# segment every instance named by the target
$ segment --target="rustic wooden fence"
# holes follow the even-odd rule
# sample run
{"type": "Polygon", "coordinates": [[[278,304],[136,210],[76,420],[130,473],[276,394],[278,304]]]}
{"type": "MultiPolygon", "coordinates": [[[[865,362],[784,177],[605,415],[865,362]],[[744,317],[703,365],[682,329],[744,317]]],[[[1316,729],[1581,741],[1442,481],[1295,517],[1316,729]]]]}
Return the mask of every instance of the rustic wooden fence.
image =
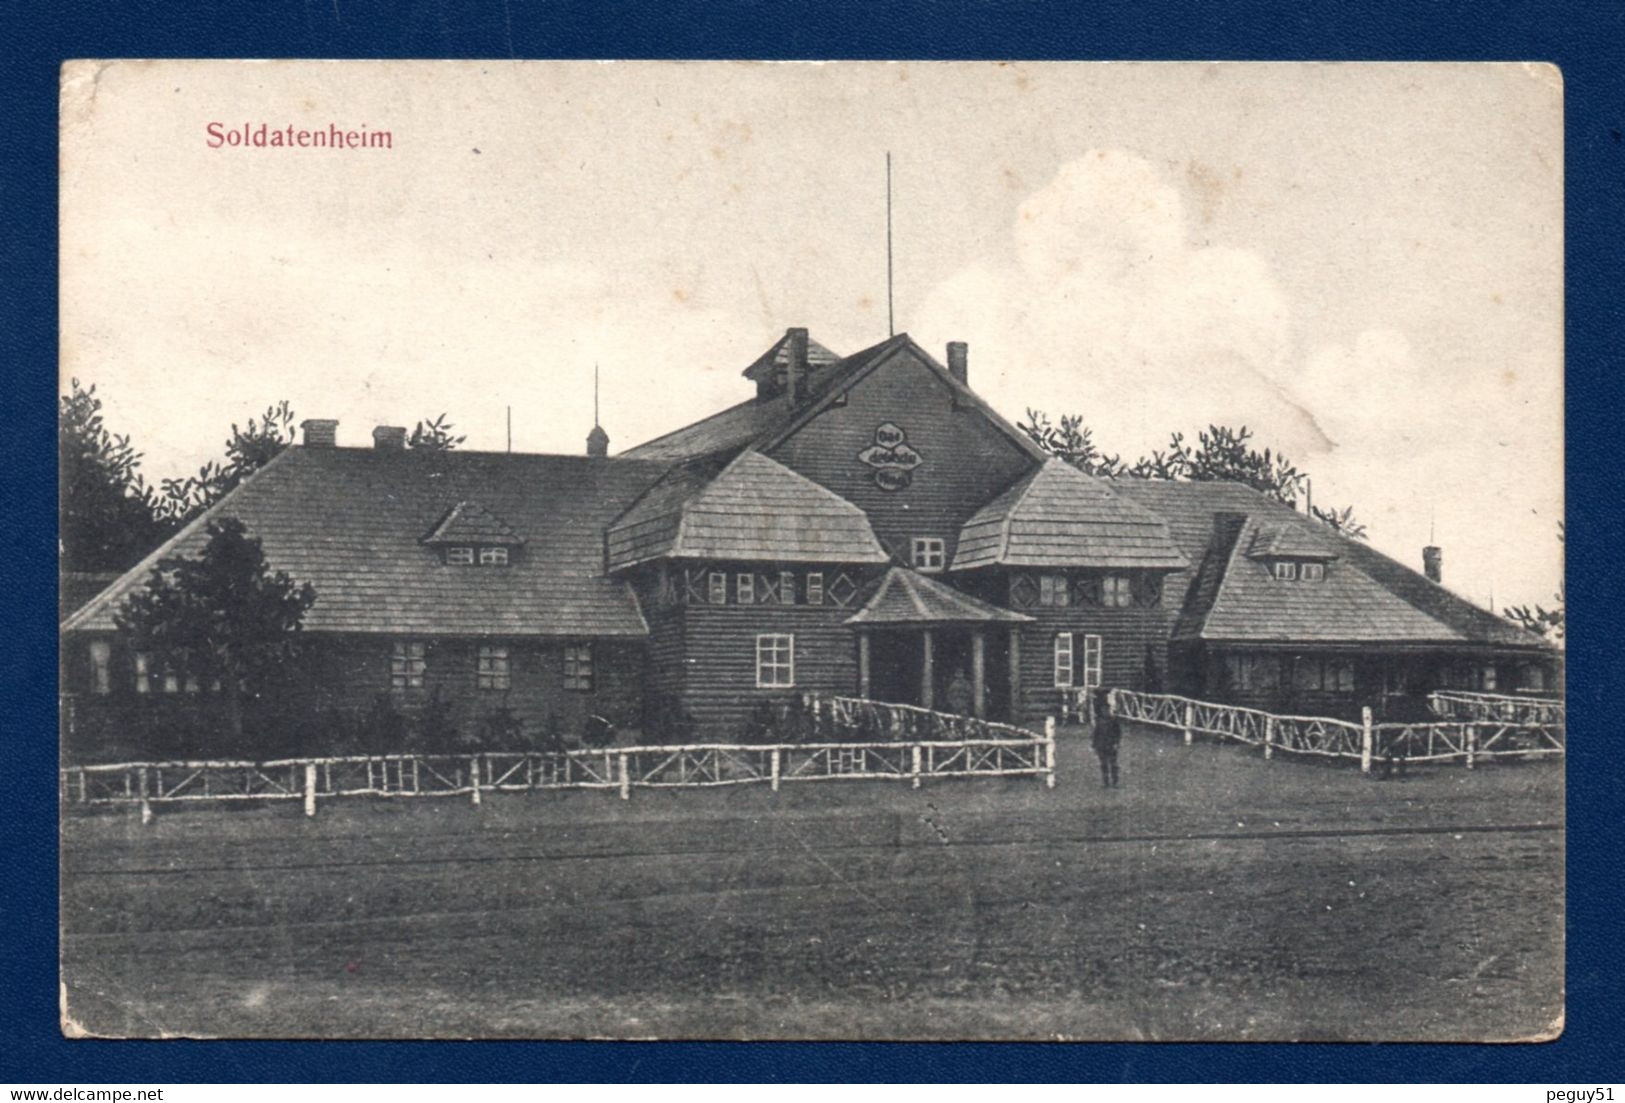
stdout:
{"type": "Polygon", "coordinates": [[[1267,760],[1277,753],[1359,763],[1362,772],[1370,773],[1373,761],[1419,763],[1459,761],[1469,769],[1482,760],[1538,758],[1563,755],[1566,736],[1563,725],[1502,719],[1405,723],[1373,723],[1370,709],[1364,707],[1360,724],[1324,717],[1280,716],[1253,709],[1169,695],[1114,689],[1110,695],[1112,713],[1122,719],[1180,730],[1189,745],[1196,733],[1259,748],[1267,760]]]}
{"type": "Polygon", "coordinates": [[[1566,722],[1566,707],[1561,699],[1547,697],[1513,696],[1464,691],[1435,691],[1428,696],[1429,709],[1442,721],[1473,721],[1478,722],[1499,721],[1536,726],[1563,726],[1566,722]]]}
{"type": "Polygon", "coordinates": [[[1042,734],[1007,725],[852,698],[808,699],[816,734],[860,731],[877,733],[862,741],[616,747],[592,750],[485,752],[464,755],[407,754],[251,761],[192,761],[73,766],[59,770],[60,797],[64,805],[136,805],[149,822],[155,805],[226,801],[301,801],[306,815],[315,815],[319,802],[337,797],[466,797],[478,805],[486,793],[576,789],[614,790],[627,800],[634,789],[703,788],[761,783],[778,792],[782,783],[827,780],[905,780],[917,789],[925,779],[1029,776],[1055,786],[1054,721],[1049,719],[1042,734]]]}

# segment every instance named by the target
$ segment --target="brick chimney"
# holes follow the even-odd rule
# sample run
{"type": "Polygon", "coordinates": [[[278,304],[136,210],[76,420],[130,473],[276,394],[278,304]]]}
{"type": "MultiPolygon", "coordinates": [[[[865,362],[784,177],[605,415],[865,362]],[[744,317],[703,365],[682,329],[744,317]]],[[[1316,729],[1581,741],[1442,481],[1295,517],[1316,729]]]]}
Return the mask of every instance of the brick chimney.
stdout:
{"type": "Polygon", "coordinates": [[[301,424],[304,446],[312,448],[332,448],[336,446],[336,433],[339,422],[335,419],[305,419],[301,424]]]}
{"type": "Polygon", "coordinates": [[[791,327],[787,331],[787,342],[786,389],[792,406],[801,404],[806,394],[808,362],[808,328],[791,327]]]}
{"type": "Polygon", "coordinates": [[[373,429],[372,435],[375,449],[379,451],[402,451],[406,448],[407,430],[403,426],[378,426],[373,429]]]}
{"type": "Polygon", "coordinates": [[[607,456],[609,441],[608,433],[599,425],[595,424],[586,438],[586,454],[590,457],[602,458],[607,456]]]}
{"type": "Polygon", "coordinates": [[[1442,549],[1437,546],[1430,545],[1423,548],[1423,567],[1425,576],[1434,583],[1442,583],[1442,549]]]}
{"type": "Polygon", "coordinates": [[[948,369],[951,376],[962,385],[968,386],[968,346],[966,342],[960,341],[952,341],[947,344],[947,353],[948,369]]]}

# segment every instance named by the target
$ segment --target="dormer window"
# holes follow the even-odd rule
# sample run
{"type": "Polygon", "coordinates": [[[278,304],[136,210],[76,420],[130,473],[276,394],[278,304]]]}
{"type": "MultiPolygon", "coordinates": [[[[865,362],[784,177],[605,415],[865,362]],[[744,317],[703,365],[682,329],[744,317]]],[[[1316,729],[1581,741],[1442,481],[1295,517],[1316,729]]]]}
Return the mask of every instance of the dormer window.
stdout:
{"type": "Polygon", "coordinates": [[[511,564],[525,541],[505,520],[476,501],[464,499],[451,508],[428,534],[422,537],[422,543],[439,553],[444,563],[450,566],[504,567],[511,564]]]}
{"type": "Polygon", "coordinates": [[[1322,561],[1294,560],[1274,560],[1271,564],[1271,574],[1278,581],[1320,582],[1325,579],[1326,564],[1322,561]]]}

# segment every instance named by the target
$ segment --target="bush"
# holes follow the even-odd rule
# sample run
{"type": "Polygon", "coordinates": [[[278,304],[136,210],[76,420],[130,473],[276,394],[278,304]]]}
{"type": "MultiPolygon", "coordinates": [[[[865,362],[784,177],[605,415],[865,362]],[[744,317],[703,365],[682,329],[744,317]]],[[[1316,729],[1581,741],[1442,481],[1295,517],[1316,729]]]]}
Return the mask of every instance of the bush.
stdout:
{"type": "Polygon", "coordinates": [[[401,748],[423,753],[447,752],[462,749],[463,738],[453,718],[453,705],[442,694],[440,687],[436,686],[410,723],[405,746],[401,748]]]}
{"type": "Polygon", "coordinates": [[[583,729],[582,742],[588,747],[596,749],[606,747],[613,743],[616,731],[614,724],[604,717],[596,714],[588,717],[583,729]]]}
{"type": "Polygon", "coordinates": [[[495,751],[511,751],[523,749],[528,745],[525,734],[523,721],[509,707],[504,706],[485,712],[479,720],[477,740],[481,749],[495,751]]]}

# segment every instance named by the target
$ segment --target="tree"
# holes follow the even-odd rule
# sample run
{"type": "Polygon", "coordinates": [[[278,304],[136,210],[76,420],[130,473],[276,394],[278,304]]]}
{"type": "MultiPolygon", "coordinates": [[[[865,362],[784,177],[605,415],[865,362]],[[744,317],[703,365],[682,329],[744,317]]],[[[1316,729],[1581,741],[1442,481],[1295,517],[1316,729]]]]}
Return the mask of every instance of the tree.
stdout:
{"type": "Polygon", "coordinates": [[[208,521],[206,544],[195,557],[171,556],[158,561],[143,588],[131,594],[114,618],[120,629],[129,634],[136,650],[150,651],[203,686],[218,685],[224,698],[234,742],[240,746],[243,733],[242,695],[259,690],[270,671],[291,657],[303,618],[317,598],[310,583],[297,584],[284,572],[271,572],[259,539],[249,536],[242,522],[229,516],[208,521]]]}
{"type": "Polygon", "coordinates": [[[420,420],[413,429],[408,440],[408,446],[414,449],[436,451],[449,451],[466,441],[466,436],[453,436],[454,425],[446,420],[447,415],[443,413],[430,420],[420,420]]]}
{"type": "Polygon", "coordinates": [[[59,483],[60,539],[63,567],[77,571],[121,571],[130,567],[173,531],[173,527],[160,518],[154,494],[138,472],[141,454],[134,449],[128,436],[113,435],[103,423],[102,403],[93,384],[86,390],[77,378],[72,380],[70,394],[59,397],[59,483]]]}
{"type": "Polygon", "coordinates": [[[1119,457],[1102,453],[1093,442],[1091,430],[1082,425],[1082,416],[1077,414],[1060,416],[1059,424],[1053,424],[1046,413],[1029,408],[1026,412],[1027,421],[1018,423],[1018,428],[1047,452],[1092,475],[1116,478],[1126,470],[1119,457]]]}
{"type": "Polygon", "coordinates": [[[267,409],[261,420],[250,418],[242,428],[233,422],[230,436],[225,445],[226,457],[223,462],[209,461],[194,477],[162,480],[163,497],[160,502],[161,513],[178,527],[196,517],[217,502],[249,476],[269,462],[295,441],[294,414],[287,399],[267,409]]]}
{"type": "MultiPolygon", "coordinates": [[[[1017,426],[1045,451],[1092,475],[1116,479],[1125,475],[1167,481],[1229,481],[1242,483],[1277,501],[1295,508],[1309,478],[1284,456],[1265,447],[1261,452],[1252,446],[1252,432],[1245,426],[1238,428],[1212,425],[1200,433],[1193,447],[1181,432],[1172,433],[1167,449],[1156,450],[1129,466],[1117,455],[1105,453],[1094,443],[1090,429],[1083,425],[1081,415],[1064,415],[1054,423],[1045,412],[1028,408],[1026,421],[1017,426]]],[[[1352,507],[1324,509],[1311,506],[1311,515],[1345,536],[1362,540],[1367,538],[1366,527],[1354,518],[1352,507]]]]}
{"type": "MultiPolygon", "coordinates": [[[[1504,615],[1515,624],[1561,646],[1566,639],[1566,583],[1560,580],[1554,596],[1557,604],[1551,608],[1540,605],[1513,606],[1504,610],[1504,615]]],[[[1558,526],[1558,542],[1566,547],[1566,532],[1564,523],[1560,522],[1558,526]]]]}

